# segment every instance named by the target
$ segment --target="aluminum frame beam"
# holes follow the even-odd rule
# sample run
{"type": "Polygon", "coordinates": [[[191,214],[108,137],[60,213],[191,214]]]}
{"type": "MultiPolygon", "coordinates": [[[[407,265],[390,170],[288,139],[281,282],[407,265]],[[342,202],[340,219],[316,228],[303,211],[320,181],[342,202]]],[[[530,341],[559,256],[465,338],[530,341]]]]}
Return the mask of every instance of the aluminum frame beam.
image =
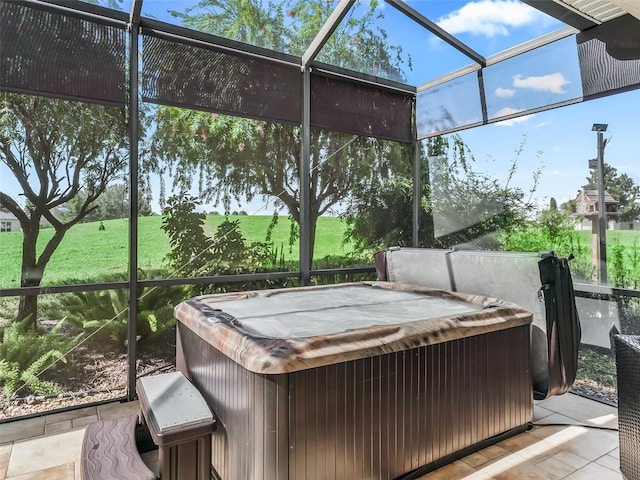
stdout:
{"type": "Polygon", "coordinates": [[[301,58],[303,68],[311,62],[312,62],[346,15],[355,2],[355,0],[342,0],[335,8],[307,49],[301,58]]]}
{"type": "Polygon", "coordinates": [[[396,0],[385,0],[385,2],[392,6],[447,43],[481,66],[486,66],[486,60],[484,56],[480,54],[464,43],[460,41],[448,32],[408,5],[404,1],[396,0]]]}

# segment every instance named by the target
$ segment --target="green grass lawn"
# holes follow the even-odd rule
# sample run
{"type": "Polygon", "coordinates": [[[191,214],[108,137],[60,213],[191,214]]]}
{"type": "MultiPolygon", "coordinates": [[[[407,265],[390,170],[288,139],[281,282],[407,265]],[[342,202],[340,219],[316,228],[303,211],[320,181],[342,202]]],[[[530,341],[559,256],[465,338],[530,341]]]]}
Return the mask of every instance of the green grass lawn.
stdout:
{"type": "MultiPolygon", "coordinates": [[[[42,285],[76,282],[82,283],[110,279],[126,279],[128,259],[128,220],[117,219],[104,221],[105,230],[98,230],[98,222],[80,224],[72,228],[67,234],[46,268],[42,285]]],[[[152,216],[139,218],[138,267],[144,271],[156,270],[164,266],[164,259],[170,249],[167,235],[161,229],[162,216],[152,216]]],[[[5,232],[0,235],[0,288],[13,288],[20,285],[22,232],[5,232]]],[[[321,217],[318,222],[314,258],[319,259],[329,255],[345,255],[352,249],[342,246],[345,224],[341,219],[332,217],[321,217]]],[[[243,234],[249,242],[265,240],[267,229],[271,221],[271,216],[243,216],[229,216],[231,220],[239,219],[243,234]]],[[[284,246],[285,261],[298,261],[298,241],[289,249],[289,239],[290,223],[288,217],[281,217],[272,235],[272,241],[279,249],[284,246]]],[[[204,231],[212,237],[217,227],[225,218],[220,215],[207,215],[204,231]]],[[[54,233],[52,228],[41,229],[41,235],[38,244],[41,250],[54,233]]]]}
{"type": "MultiPolygon", "coordinates": [[[[608,249],[617,242],[623,245],[627,245],[640,244],[640,230],[619,230],[615,231],[609,230],[607,233],[607,241],[608,249]]],[[[584,241],[584,245],[591,246],[591,239],[592,235],[590,230],[582,230],[578,232],[584,241]]]]}
{"type": "MultiPolygon", "coordinates": [[[[53,285],[61,283],[81,283],[117,279],[126,280],[128,257],[128,220],[117,219],[104,221],[105,230],[100,231],[97,223],[79,224],[71,229],[53,256],[45,271],[43,285],[53,285]]],[[[154,271],[165,266],[164,258],[170,249],[167,235],[161,229],[162,216],[152,216],[139,218],[138,267],[143,271],[154,271]]],[[[13,288],[19,286],[20,278],[22,232],[5,232],[0,235],[0,288],[13,288]]],[[[345,224],[340,218],[322,217],[318,220],[314,260],[319,260],[328,255],[342,256],[352,252],[349,245],[343,246],[345,224]]],[[[242,216],[230,216],[231,220],[239,219],[243,234],[248,241],[264,241],[271,216],[242,216]]],[[[289,248],[290,219],[282,216],[272,234],[272,241],[278,249],[284,249],[285,261],[298,261],[298,242],[289,248]]],[[[607,231],[608,251],[617,242],[626,245],[640,245],[640,231],[607,231]]],[[[205,230],[209,236],[213,236],[217,227],[225,218],[220,215],[207,215],[205,230]]],[[[44,228],[38,245],[43,249],[45,242],[53,235],[53,228],[44,228]]],[[[579,231],[584,247],[591,250],[591,231],[579,231]]]]}

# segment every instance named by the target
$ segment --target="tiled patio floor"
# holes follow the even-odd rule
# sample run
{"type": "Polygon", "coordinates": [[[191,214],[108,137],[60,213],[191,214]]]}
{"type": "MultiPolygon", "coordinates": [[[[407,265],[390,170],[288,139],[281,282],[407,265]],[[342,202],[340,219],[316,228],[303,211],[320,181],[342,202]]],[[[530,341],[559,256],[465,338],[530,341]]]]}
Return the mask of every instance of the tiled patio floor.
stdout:
{"type": "MultiPolygon", "coordinates": [[[[586,425],[617,428],[617,409],[612,407],[570,394],[536,403],[534,423],[561,424],[567,425],[539,427],[501,442],[423,476],[421,480],[489,480],[557,479],[578,480],[620,480],[617,432],[580,426],[586,425]]],[[[124,404],[116,403],[85,408],[71,412],[60,413],[0,425],[0,480],[79,480],[79,460],[84,427],[92,421],[138,412],[137,401],[124,404]]]]}

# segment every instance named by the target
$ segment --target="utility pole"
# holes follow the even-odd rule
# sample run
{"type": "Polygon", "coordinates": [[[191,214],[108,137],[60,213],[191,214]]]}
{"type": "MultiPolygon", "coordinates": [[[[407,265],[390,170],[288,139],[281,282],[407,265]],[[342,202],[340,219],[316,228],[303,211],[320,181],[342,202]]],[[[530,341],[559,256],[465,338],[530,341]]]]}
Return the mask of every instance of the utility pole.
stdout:
{"type": "Polygon", "coordinates": [[[598,194],[598,241],[599,281],[602,285],[607,283],[606,246],[607,215],[605,199],[604,168],[604,149],[607,143],[603,138],[603,134],[608,128],[608,124],[593,124],[592,131],[597,131],[597,150],[598,194]]]}

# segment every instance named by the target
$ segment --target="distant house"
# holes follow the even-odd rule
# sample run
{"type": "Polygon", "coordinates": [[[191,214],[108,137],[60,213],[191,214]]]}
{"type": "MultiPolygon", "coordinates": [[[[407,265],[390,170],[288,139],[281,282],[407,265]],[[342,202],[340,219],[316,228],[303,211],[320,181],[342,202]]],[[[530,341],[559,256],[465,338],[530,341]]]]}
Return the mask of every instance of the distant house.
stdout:
{"type": "MultiPolygon", "coordinates": [[[[597,190],[582,190],[578,195],[575,201],[576,207],[576,214],[584,216],[599,216],[598,194],[597,190]]],[[[619,202],[612,197],[606,190],[604,193],[605,207],[606,214],[616,214],[619,202]]]]}
{"type": "Polygon", "coordinates": [[[17,231],[21,230],[19,221],[13,214],[8,212],[0,211],[0,233],[6,232],[17,231]]]}
{"type": "MultiPolygon", "coordinates": [[[[599,214],[598,195],[598,190],[581,190],[575,200],[575,215],[577,219],[576,227],[580,229],[590,229],[594,226],[593,222],[597,220],[599,214]]],[[[607,214],[608,228],[613,229],[615,228],[617,213],[619,202],[606,191],[604,192],[605,210],[607,214]]]]}

